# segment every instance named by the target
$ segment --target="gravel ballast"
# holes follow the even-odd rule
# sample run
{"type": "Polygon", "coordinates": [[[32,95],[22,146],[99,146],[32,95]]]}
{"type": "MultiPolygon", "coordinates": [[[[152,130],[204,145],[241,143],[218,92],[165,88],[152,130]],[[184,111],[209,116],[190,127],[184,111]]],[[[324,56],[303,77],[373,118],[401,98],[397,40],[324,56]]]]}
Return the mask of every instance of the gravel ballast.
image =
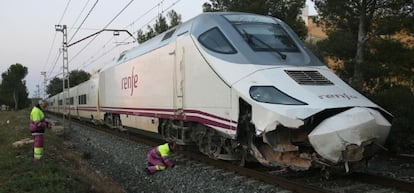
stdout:
{"type": "Polygon", "coordinates": [[[287,193],[291,191],[281,189],[281,188],[271,185],[211,166],[195,161],[188,160],[177,155],[171,157],[176,166],[149,176],[144,170],[146,166],[146,156],[152,147],[137,143],[98,131],[74,125],[71,130],[68,141],[75,150],[81,153],[96,170],[111,178],[129,193],[142,192],[157,192],[161,193],[172,192],[192,193],[197,192],[210,192],[221,193],[236,192],[240,193],[281,192],[287,193]]]}
{"type": "MultiPolygon", "coordinates": [[[[146,155],[153,147],[138,143],[79,125],[73,124],[72,128],[67,137],[69,145],[76,151],[80,152],[83,156],[95,170],[95,171],[113,179],[118,184],[128,193],[144,192],[149,193],[160,193],[177,192],[186,193],[203,192],[226,193],[230,192],[247,193],[259,193],[264,192],[268,193],[277,192],[290,193],[291,191],[250,178],[244,176],[193,160],[188,159],[179,155],[174,155],[170,158],[175,162],[175,168],[169,168],[164,171],[149,175],[144,170],[147,164],[146,155]]],[[[366,172],[402,179],[408,181],[413,181],[414,169],[413,164],[408,162],[403,162],[390,158],[380,156],[376,156],[367,165],[366,172]]]]}

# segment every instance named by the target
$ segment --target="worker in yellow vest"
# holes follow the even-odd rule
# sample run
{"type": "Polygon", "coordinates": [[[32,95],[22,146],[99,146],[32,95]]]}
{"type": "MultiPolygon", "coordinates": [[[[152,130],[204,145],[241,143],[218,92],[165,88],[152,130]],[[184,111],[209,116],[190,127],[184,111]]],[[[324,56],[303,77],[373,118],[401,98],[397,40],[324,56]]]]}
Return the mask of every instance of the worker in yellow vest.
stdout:
{"type": "Polygon", "coordinates": [[[144,170],[149,174],[153,174],[157,171],[161,171],[166,169],[168,167],[174,167],[174,163],[169,159],[168,158],[176,148],[176,142],[172,142],[166,143],[158,146],[154,148],[148,153],[147,157],[148,163],[148,167],[144,170]]]}
{"type": "Polygon", "coordinates": [[[50,128],[50,124],[45,118],[43,111],[47,108],[47,104],[44,100],[40,100],[36,106],[34,106],[31,112],[30,117],[30,128],[32,135],[34,139],[34,157],[33,161],[38,163],[41,159],[43,154],[43,140],[44,142],[43,135],[44,133],[46,128],[50,128]]]}

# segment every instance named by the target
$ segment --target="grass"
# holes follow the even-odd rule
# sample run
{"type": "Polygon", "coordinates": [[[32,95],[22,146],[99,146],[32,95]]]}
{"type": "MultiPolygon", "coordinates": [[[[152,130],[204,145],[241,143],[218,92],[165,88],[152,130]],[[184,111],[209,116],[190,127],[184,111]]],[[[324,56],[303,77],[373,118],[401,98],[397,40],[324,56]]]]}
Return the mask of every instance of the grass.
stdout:
{"type": "Polygon", "coordinates": [[[110,192],[122,192],[124,191],[110,179],[95,172],[82,157],[79,153],[71,151],[65,148],[63,140],[50,131],[46,131],[45,135],[43,163],[39,164],[33,163],[33,143],[24,145],[23,147],[15,148],[12,145],[13,142],[26,138],[32,138],[28,128],[30,109],[18,111],[0,111],[0,193],[40,192],[45,193],[59,193],[72,192],[80,193],[93,192],[97,193],[110,192]]]}

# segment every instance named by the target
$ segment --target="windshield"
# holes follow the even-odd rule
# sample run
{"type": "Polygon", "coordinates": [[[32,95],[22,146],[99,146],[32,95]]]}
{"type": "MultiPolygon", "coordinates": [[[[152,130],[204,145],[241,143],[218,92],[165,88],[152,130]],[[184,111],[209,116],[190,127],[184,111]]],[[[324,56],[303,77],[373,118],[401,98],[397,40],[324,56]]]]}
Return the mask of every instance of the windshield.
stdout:
{"type": "Polygon", "coordinates": [[[254,51],[260,51],[293,52],[297,52],[299,51],[296,45],[293,41],[288,35],[286,31],[278,24],[274,21],[268,18],[263,17],[251,16],[247,16],[225,15],[226,19],[234,26],[244,39],[254,51]]]}

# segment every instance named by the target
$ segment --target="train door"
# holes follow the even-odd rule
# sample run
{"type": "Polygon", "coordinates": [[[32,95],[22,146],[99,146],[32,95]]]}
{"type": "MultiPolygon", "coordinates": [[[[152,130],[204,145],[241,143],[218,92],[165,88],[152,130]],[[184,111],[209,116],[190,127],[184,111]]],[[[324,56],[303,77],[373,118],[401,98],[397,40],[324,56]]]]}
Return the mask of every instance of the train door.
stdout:
{"type": "Polygon", "coordinates": [[[181,42],[179,36],[175,42],[175,49],[172,53],[175,57],[174,61],[175,61],[174,67],[175,71],[174,76],[174,109],[176,110],[176,114],[181,114],[183,113],[184,103],[184,74],[185,62],[184,58],[185,54],[185,47],[179,42],[181,42]]]}

